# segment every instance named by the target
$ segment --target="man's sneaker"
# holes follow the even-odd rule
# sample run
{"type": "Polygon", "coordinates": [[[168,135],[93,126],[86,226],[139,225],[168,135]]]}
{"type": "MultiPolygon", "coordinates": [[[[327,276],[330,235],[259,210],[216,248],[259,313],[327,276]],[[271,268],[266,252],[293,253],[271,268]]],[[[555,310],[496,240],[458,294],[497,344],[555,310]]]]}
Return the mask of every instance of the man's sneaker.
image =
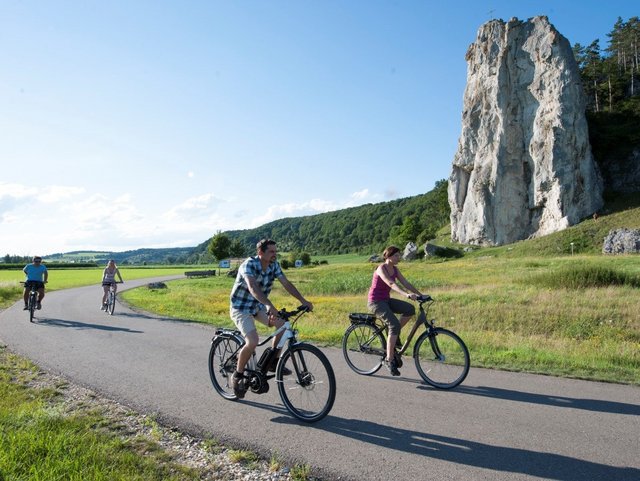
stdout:
{"type": "Polygon", "coordinates": [[[29,308],[27,304],[25,304],[23,310],[28,310],[29,308]]]}
{"type": "Polygon", "coordinates": [[[384,363],[387,368],[392,376],[400,376],[401,374],[397,367],[397,364],[395,360],[389,361],[385,359],[384,363]]]}
{"type": "Polygon", "coordinates": [[[235,371],[231,377],[230,385],[233,390],[236,397],[240,399],[244,398],[246,391],[247,391],[246,382],[245,376],[235,371]]]}
{"type": "Polygon", "coordinates": [[[41,303],[39,302],[37,302],[36,309],[39,310],[42,308],[41,303]]]}

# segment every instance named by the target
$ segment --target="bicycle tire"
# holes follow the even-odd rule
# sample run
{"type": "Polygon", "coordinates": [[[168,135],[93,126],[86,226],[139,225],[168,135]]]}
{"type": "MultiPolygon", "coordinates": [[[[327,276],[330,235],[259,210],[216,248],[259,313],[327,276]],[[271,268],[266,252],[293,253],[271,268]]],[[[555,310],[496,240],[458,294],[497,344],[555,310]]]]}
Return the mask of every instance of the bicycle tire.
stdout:
{"type": "Polygon", "coordinates": [[[233,336],[218,336],[212,342],[210,350],[208,363],[211,382],[215,390],[223,397],[230,400],[238,400],[230,384],[231,377],[236,369],[237,361],[237,353],[243,342],[233,336]]]}
{"type": "Polygon", "coordinates": [[[29,315],[29,320],[32,324],[35,317],[35,313],[37,302],[37,296],[30,292],[28,305],[29,315]]]}
{"type": "Polygon", "coordinates": [[[286,408],[299,420],[310,423],[323,419],[331,410],[335,400],[336,392],[336,382],[334,372],[329,361],[319,348],[305,343],[299,343],[294,345],[281,356],[276,369],[276,379],[280,396],[286,408]],[[285,367],[291,371],[290,375],[284,376],[283,374],[285,367]]]}
{"type": "Polygon", "coordinates": [[[109,315],[113,315],[115,308],[115,300],[116,296],[114,292],[110,290],[109,292],[108,299],[107,311],[109,315]]]}
{"type": "Polygon", "coordinates": [[[437,327],[433,331],[423,333],[416,342],[414,349],[414,358],[417,370],[423,380],[430,385],[439,389],[451,389],[463,382],[469,372],[470,364],[470,358],[468,349],[460,337],[452,331],[437,327]]]}
{"type": "Polygon", "coordinates": [[[378,327],[372,324],[364,323],[356,323],[350,325],[345,332],[342,343],[342,349],[345,360],[351,369],[357,373],[363,375],[371,375],[377,372],[381,367],[386,354],[386,341],[383,335],[378,331],[378,327]]]}

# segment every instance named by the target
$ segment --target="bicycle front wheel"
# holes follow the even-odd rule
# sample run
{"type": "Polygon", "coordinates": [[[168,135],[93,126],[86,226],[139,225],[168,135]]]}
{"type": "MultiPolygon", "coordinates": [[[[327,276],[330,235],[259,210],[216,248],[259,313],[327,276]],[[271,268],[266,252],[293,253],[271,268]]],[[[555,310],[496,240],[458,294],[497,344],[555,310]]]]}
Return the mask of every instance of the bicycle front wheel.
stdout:
{"type": "Polygon", "coordinates": [[[236,337],[216,337],[212,342],[210,350],[208,363],[209,367],[210,378],[214,388],[220,395],[227,399],[236,400],[237,398],[230,384],[231,378],[236,368],[237,362],[237,356],[242,344],[236,337]]]}
{"type": "Polygon", "coordinates": [[[451,331],[441,328],[436,328],[430,332],[423,333],[416,342],[414,349],[414,358],[417,370],[423,380],[432,386],[441,389],[451,389],[463,382],[467,375],[470,367],[470,358],[468,350],[461,338],[451,331]]]}
{"type": "Polygon", "coordinates": [[[107,310],[110,315],[113,315],[115,307],[115,298],[116,298],[115,294],[112,290],[109,294],[108,299],[108,303],[107,310]]]}
{"type": "Polygon", "coordinates": [[[359,374],[366,375],[371,375],[378,371],[381,367],[386,354],[386,341],[375,325],[364,323],[356,323],[349,326],[344,334],[342,342],[342,348],[344,357],[350,368],[359,374]]]}
{"type": "Polygon", "coordinates": [[[336,394],[336,382],[334,372],[328,359],[317,347],[307,344],[302,343],[294,345],[281,356],[276,369],[276,378],[280,396],[287,409],[297,418],[305,422],[315,422],[325,417],[330,411],[334,403],[336,394]]]}

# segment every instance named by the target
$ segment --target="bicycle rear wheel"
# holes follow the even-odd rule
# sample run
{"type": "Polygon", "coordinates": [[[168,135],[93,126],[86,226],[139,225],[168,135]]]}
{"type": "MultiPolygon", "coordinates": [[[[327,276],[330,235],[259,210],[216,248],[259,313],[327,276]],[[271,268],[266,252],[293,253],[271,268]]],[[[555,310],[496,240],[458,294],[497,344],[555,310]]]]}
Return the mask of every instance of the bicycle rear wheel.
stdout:
{"type": "Polygon", "coordinates": [[[221,336],[215,338],[212,342],[210,350],[208,363],[210,378],[214,388],[220,395],[227,399],[234,400],[238,400],[230,384],[231,377],[236,369],[237,361],[237,354],[243,343],[236,338],[231,336],[221,336]]]}
{"type": "Polygon", "coordinates": [[[468,350],[461,338],[451,331],[441,328],[436,328],[432,331],[423,333],[416,342],[414,349],[414,357],[417,370],[424,381],[433,386],[440,389],[450,389],[462,383],[467,376],[470,366],[470,358],[468,350]]]}
{"type": "Polygon", "coordinates": [[[349,325],[343,337],[342,348],[344,357],[350,368],[359,374],[366,375],[371,375],[378,371],[381,367],[386,354],[386,341],[383,335],[379,331],[377,326],[366,323],[358,323],[349,325]]]}
{"type": "Polygon", "coordinates": [[[115,301],[116,297],[115,293],[111,289],[109,292],[108,299],[107,312],[111,315],[113,315],[115,307],[115,301]]]}
{"type": "Polygon", "coordinates": [[[287,409],[297,418],[305,422],[315,422],[325,417],[330,411],[334,403],[336,394],[336,382],[334,372],[328,359],[317,347],[303,343],[294,345],[281,356],[276,369],[276,378],[280,396],[287,409]],[[292,374],[284,375],[285,368],[290,370],[292,374]]]}

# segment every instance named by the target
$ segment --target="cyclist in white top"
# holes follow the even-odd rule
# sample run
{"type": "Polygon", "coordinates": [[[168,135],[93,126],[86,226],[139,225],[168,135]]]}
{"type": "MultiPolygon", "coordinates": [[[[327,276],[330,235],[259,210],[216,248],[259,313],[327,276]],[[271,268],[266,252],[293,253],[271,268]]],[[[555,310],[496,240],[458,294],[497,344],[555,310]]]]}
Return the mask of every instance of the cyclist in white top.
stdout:
{"type": "Polygon", "coordinates": [[[103,295],[102,299],[101,310],[106,309],[106,301],[109,290],[113,283],[114,288],[114,292],[117,292],[117,284],[115,279],[116,274],[122,284],[123,280],[119,270],[116,265],[114,259],[108,261],[108,263],[103,272],[102,284],[103,290],[103,295]]]}

